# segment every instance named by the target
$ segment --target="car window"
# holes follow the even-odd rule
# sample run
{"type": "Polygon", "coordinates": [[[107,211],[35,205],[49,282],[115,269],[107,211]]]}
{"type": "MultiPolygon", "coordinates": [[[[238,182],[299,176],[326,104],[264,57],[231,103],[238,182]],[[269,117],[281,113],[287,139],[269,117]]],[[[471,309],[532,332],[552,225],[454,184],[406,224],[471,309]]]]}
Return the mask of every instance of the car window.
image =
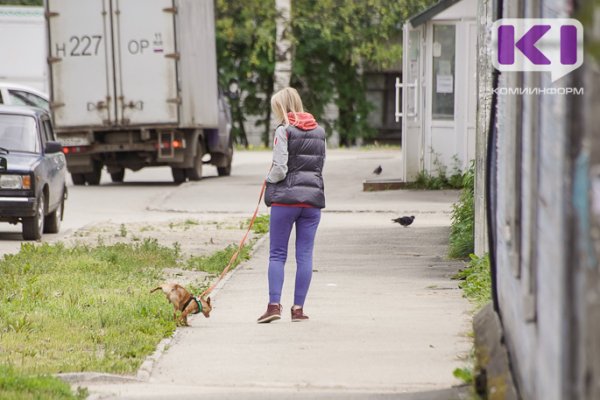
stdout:
{"type": "Polygon", "coordinates": [[[56,140],[54,134],[50,121],[46,119],[42,120],[43,125],[45,134],[46,143],[48,141],[54,141],[56,140]]]}
{"type": "Polygon", "coordinates": [[[5,148],[11,151],[34,152],[39,153],[41,148],[35,120],[33,117],[20,115],[6,114],[0,114],[0,141],[1,147],[5,148]]]}
{"type": "Polygon", "coordinates": [[[44,109],[49,110],[49,105],[47,101],[41,97],[29,92],[18,90],[9,90],[9,95],[13,103],[14,104],[30,106],[38,107],[44,109]]]}
{"type": "Polygon", "coordinates": [[[9,90],[8,92],[9,100],[9,104],[13,105],[26,106],[32,106],[31,102],[27,100],[24,96],[18,93],[17,91],[9,90]]]}
{"type": "Polygon", "coordinates": [[[1,89],[0,92],[0,104],[4,104],[2,93],[1,89]]]}
{"type": "Polygon", "coordinates": [[[29,97],[29,99],[35,103],[37,107],[47,110],[49,110],[49,102],[43,98],[32,93],[27,93],[29,97]]]}

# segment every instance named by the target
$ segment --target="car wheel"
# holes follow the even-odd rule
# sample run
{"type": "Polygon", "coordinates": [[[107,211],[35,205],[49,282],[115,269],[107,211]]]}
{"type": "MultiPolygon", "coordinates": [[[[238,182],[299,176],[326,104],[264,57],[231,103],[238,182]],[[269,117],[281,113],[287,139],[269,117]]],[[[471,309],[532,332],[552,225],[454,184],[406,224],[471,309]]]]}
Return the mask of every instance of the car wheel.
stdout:
{"type": "Polygon", "coordinates": [[[84,174],[85,175],[85,179],[89,185],[99,185],[101,179],[102,165],[98,163],[94,163],[93,170],[92,172],[84,174]]]}
{"type": "Polygon", "coordinates": [[[187,177],[192,181],[198,181],[202,179],[202,173],[203,163],[202,159],[204,152],[203,146],[201,141],[198,141],[196,155],[194,159],[194,163],[193,167],[186,170],[187,177]]]}
{"type": "Polygon", "coordinates": [[[122,183],[124,180],[125,173],[125,169],[122,169],[117,172],[111,173],[111,178],[112,182],[117,183],[122,183]]]}
{"type": "Polygon", "coordinates": [[[72,173],[71,176],[73,183],[73,184],[78,186],[81,185],[85,185],[85,175],[81,173],[72,173]]]}
{"type": "Polygon", "coordinates": [[[176,168],[172,167],[171,169],[174,182],[180,184],[178,183],[182,183],[186,181],[186,176],[185,169],[181,168],[176,168]]]}
{"type": "Polygon", "coordinates": [[[36,214],[32,217],[28,217],[23,219],[22,225],[22,232],[24,240],[37,240],[41,239],[44,230],[45,210],[45,198],[43,192],[38,199],[36,206],[36,214]]]}
{"type": "Polygon", "coordinates": [[[45,217],[44,226],[44,233],[57,233],[60,231],[60,227],[63,216],[64,208],[64,200],[62,200],[56,210],[45,217]]]}

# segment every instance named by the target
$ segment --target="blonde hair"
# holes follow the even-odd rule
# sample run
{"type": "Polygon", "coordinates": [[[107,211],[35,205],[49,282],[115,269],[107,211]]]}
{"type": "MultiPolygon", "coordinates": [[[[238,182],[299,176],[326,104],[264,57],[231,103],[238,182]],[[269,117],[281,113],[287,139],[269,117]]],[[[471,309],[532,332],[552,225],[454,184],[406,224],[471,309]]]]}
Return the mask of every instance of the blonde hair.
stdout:
{"type": "Polygon", "coordinates": [[[271,98],[271,106],[275,116],[275,119],[280,123],[284,123],[286,126],[289,125],[288,112],[295,114],[300,112],[304,112],[302,101],[296,89],[289,87],[287,87],[274,94],[271,98]]]}

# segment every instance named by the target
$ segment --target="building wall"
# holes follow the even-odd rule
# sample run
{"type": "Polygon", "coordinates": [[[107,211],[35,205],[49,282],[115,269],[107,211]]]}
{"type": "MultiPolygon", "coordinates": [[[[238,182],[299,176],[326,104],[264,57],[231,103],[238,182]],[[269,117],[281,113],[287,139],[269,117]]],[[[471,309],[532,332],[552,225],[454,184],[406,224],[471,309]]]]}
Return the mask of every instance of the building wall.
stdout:
{"type": "MultiPolygon", "coordinates": [[[[591,59],[586,59],[584,66],[553,84],[548,73],[500,73],[499,89],[521,87],[584,87],[586,95],[519,95],[499,94],[496,114],[497,162],[494,166],[495,192],[494,226],[496,279],[499,313],[515,379],[523,399],[552,399],[600,398],[600,342],[598,331],[600,324],[600,302],[598,264],[599,235],[594,229],[600,221],[600,205],[598,214],[593,214],[593,182],[600,188],[600,177],[594,178],[594,163],[600,165],[599,123],[598,119],[600,82],[597,64],[591,59]]],[[[504,0],[502,17],[568,17],[574,10],[570,2],[555,0],[504,0]]],[[[480,103],[485,100],[480,89],[480,103]]]]}

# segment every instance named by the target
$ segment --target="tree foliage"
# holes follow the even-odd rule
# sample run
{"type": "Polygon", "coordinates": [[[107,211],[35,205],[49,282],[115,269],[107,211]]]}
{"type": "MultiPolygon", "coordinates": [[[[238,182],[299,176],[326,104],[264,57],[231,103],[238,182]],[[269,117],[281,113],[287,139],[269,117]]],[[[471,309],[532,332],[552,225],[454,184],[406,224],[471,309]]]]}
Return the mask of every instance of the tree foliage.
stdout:
{"type": "MultiPolygon", "coordinates": [[[[342,144],[350,145],[357,137],[367,137],[375,132],[367,125],[367,116],[371,108],[366,96],[366,87],[362,71],[386,69],[401,60],[401,34],[403,24],[408,17],[427,7],[433,0],[292,0],[292,21],[290,27],[294,51],[292,85],[300,90],[307,109],[329,128],[335,128],[340,134],[342,144]],[[339,108],[339,117],[328,122],[325,118],[327,105],[333,103],[339,108]]],[[[275,46],[275,10],[274,1],[249,0],[242,2],[217,0],[217,23],[218,55],[221,85],[225,85],[232,78],[238,79],[245,96],[233,104],[236,133],[243,138],[245,134],[242,122],[252,116],[259,117],[258,123],[264,127],[263,138],[266,144],[269,136],[270,109],[268,100],[272,93],[275,46]]]]}
{"type": "Polygon", "coordinates": [[[216,18],[217,52],[219,71],[219,82],[222,87],[226,87],[231,79],[236,79],[239,83],[240,91],[244,95],[240,98],[231,100],[234,123],[233,130],[234,136],[239,143],[247,144],[244,122],[251,116],[258,117],[257,124],[264,127],[263,137],[269,138],[270,100],[273,88],[273,77],[275,61],[275,0],[253,0],[236,1],[224,0],[216,0],[216,18]]]}
{"type": "Polygon", "coordinates": [[[402,55],[401,37],[402,27],[407,18],[431,4],[432,0],[365,0],[361,1],[345,0],[295,0],[293,4],[292,26],[295,46],[293,85],[299,88],[308,107],[319,119],[323,120],[326,105],[332,102],[339,108],[339,117],[334,121],[323,121],[338,130],[342,145],[351,145],[357,137],[368,137],[375,133],[367,122],[367,117],[372,107],[366,97],[366,87],[363,75],[364,70],[383,70],[399,62],[402,55]]]}

